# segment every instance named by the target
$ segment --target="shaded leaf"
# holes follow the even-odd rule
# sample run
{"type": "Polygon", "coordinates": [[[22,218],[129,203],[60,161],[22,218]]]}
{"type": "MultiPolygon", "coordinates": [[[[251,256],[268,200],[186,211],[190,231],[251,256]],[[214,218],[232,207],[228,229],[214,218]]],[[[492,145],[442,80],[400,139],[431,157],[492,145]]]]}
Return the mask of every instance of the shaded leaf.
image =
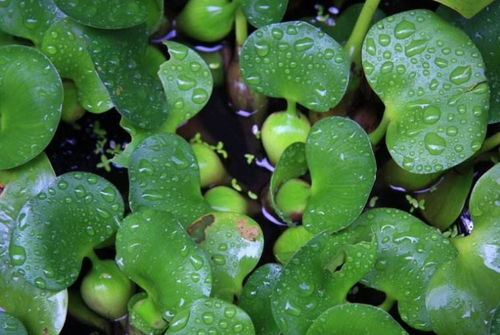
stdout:
{"type": "Polygon", "coordinates": [[[288,4],[288,0],[239,0],[243,12],[250,24],[257,28],[273,23],[281,21],[286,11],[288,4]]]}

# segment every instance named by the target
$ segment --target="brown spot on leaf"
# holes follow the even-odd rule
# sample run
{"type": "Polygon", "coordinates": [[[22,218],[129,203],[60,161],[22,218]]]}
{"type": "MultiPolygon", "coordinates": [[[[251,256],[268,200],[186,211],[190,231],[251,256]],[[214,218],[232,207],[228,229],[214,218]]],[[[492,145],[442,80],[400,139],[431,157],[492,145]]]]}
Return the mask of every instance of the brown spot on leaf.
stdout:
{"type": "Polygon", "coordinates": [[[205,230],[207,227],[215,222],[215,218],[213,214],[209,214],[201,217],[192,223],[187,229],[188,234],[198,243],[201,243],[205,238],[205,230]]]}
{"type": "Polygon", "coordinates": [[[258,236],[260,235],[260,231],[258,227],[253,225],[249,224],[247,219],[239,218],[235,219],[235,220],[237,224],[237,228],[241,236],[247,240],[251,241],[255,241],[258,236]]]}
{"type": "Polygon", "coordinates": [[[44,334],[48,334],[49,333],[49,329],[46,327],[45,326],[42,330],[43,335],[44,334]]]}

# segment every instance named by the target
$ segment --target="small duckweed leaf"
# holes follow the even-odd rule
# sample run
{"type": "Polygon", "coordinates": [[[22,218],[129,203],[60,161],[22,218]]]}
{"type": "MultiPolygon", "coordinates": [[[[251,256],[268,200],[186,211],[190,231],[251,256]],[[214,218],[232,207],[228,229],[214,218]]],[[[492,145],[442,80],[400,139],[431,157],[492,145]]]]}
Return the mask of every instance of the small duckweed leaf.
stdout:
{"type": "Polygon", "coordinates": [[[30,40],[36,45],[40,45],[44,34],[52,23],[65,16],[57,7],[54,3],[54,0],[27,0],[23,1],[11,0],[5,0],[0,3],[0,16],[3,20],[0,20],[0,31],[16,36],[30,40]]]}
{"type": "Polygon", "coordinates": [[[434,0],[457,11],[466,18],[470,18],[481,12],[483,8],[494,2],[494,0],[434,0]]]}
{"type": "Polygon", "coordinates": [[[500,2],[495,1],[485,8],[471,19],[466,19],[446,7],[441,6],[437,11],[438,14],[467,33],[477,47],[481,52],[486,68],[486,75],[491,90],[489,114],[489,123],[493,123],[500,122],[500,62],[497,61],[500,57],[500,45],[498,42],[498,36],[500,36],[500,25],[497,24],[497,18],[500,17],[500,2]]]}
{"type": "Polygon", "coordinates": [[[129,200],[132,211],[136,211],[145,208],[150,208],[171,213],[178,217],[183,226],[186,227],[201,216],[211,211],[210,206],[205,202],[200,189],[200,176],[197,162],[190,146],[185,140],[177,135],[168,133],[160,133],[148,137],[138,145],[132,154],[129,163],[129,169],[130,189],[129,200]]]}
{"type": "Polygon", "coordinates": [[[0,326],[1,334],[4,335],[28,335],[27,331],[22,322],[12,315],[9,314],[3,311],[0,311],[0,326]]]}
{"type": "Polygon", "coordinates": [[[47,335],[58,335],[65,323],[67,303],[67,290],[57,292],[43,290],[32,285],[23,279],[21,275],[10,263],[9,252],[10,234],[20,210],[25,203],[49,185],[55,178],[52,166],[44,153],[29,162],[15,169],[0,171],[0,183],[4,188],[0,195],[0,244],[0,296],[0,310],[4,310],[13,315],[24,323],[30,334],[41,334],[45,331],[47,335]]]}
{"type": "Polygon", "coordinates": [[[247,279],[242,292],[239,298],[239,306],[248,313],[252,320],[256,329],[256,334],[276,335],[280,335],[280,330],[277,325],[272,316],[271,301],[271,297],[275,284],[281,275],[282,267],[280,264],[268,263],[256,269],[247,279]]]}
{"type": "Polygon", "coordinates": [[[61,10],[70,17],[81,24],[97,28],[106,29],[117,29],[128,28],[137,25],[146,21],[147,15],[146,6],[145,2],[152,2],[155,0],[140,1],[142,0],[96,0],[92,1],[82,0],[53,0],[61,10]]]}
{"type": "Polygon", "coordinates": [[[349,228],[363,237],[374,236],[378,244],[377,257],[375,267],[361,280],[364,284],[384,292],[398,301],[398,308],[402,319],[413,328],[430,331],[431,327],[424,300],[425,290],[430,279],[440,265],[455,257],[456,253],[452,245],[434,228],[430,227],[415,217],[399,210],[383,208],[377,208],[366,212],[349,228]]]}
{"type": "Polygon", "coordinates": [[[288,0],[239,0],[243,12],[250,24],[257,28],[273,23],[281,21],[286,11],[288,4],[288,0]]]}
{"type": "Polygon", "coordinates": [[[264,242],[263,234],[259,225],[253,220],[245,215],[227,212],[212,212],[201,217],[186,228],[188,232],[210,259],[210,265],[212,269],[212,296],[231,302],[241,293],[244,278],[254,269],[260,259],[263,250],[264,242]]]}
{"type": "Polygon", "coordinates": [[[166,334],[171,335],[188,335],[204,333],[208,329],[217,329],[216,333],[219,335],[232,335],[236,334],[247,335],[255,335],[254,327],[250,318],[242,309],[230,303],[214,298],[203,298],[194,302],[188,307],[176,315],[172,321],[166,334]]]}
{"type": "Polygon", "coordinates": [[[95,247],[113,235],[117,228],[117,221],[122,217],[124,209],[123,201],[119,192],[111,183],[101,177],[90,173],[78,172],[70,172],[60,176],[33,198],[28,201],[21,210],[12,234],[9,250],[11,264],[19,271],[23,273],[23,277],[32,284],[43,289],[58,290],[68,287],[77,279],[83,258],[95,247]]]}
{"type": "Polygon", "coordinates": [[[280,158],[271,177],[270,188],[269,192],[271,204],[274,210],[282,220],[289,224],[293,224],[292,220],[277,206],[276,199],[277,194],[281,186],[287,181],[301,176],[307,172],[307,163],[305,157],[305,144],[301,142],[296,142],[288,146],[283,153],[280,158]]]}
{"type": "Polygon", "coordinates": [[[472,185],[473,173],[472,168],[461,171],[451,170],[445,174],[442,180],[433,188],[427,192],[417,194],[417,199],[424,202],[425,209],[422,209],[421,212],[427,221],[434,226],[442,230],[448,229],[460,215],[462,211],[472,185]]]}
{"type": "Polygon", "coordinates": [[[47,31],[41,44],[41,49],[51,60],[63,78],[71,79],[75,84],[78,90],[78,96],[80,103],[85,109],[92,113],[102,113],[112,108],[113,104],[106,88],[99,77],[95,69],[93,61],[89,54],[86,42],[83,36],[84,32],[82,27],[69,18],[56,21],[47,31]]]}
{"type": "Polygon", "coordinates": [[[16,45],[0,46],[0,93],[1,97],[0,106],[0,170],[13,168],[27,162],[42,152],[49,143],[55,133],[56,129],[61,117],[61,111],[63,100],[63,92],[62,83],[58,73],[49,60],[39,51],[31,47],[16,45]]]}
{"type": "Polygon", "coordinates": [[[257,92],[273,97],[283,98],[297,102],[310,109],[319,112],[323,112],[336,105],[343,96],[347,86],[349,75],[349,61],[340,45],[329,36],[319,29],[305,22],[298,21],[266,25],[251,34],[246,40],[241,51],[240,63],[241,73],[247,84],[257,92]]]}
{"type": "Polygon", "coordinates": [[[500,164],[496,164],[478,180],[472,191],[469,203],[469,207],[474,226],[472,233],[465,237],[457,237],[451,240],[458,250],[458,257],[450,262],[443,264],[433,276],[428,286],[426,298],[426,305],[430,315],[433,329],[438,333],[444,335],[459,334],[489,334],[491,319],[500,300],[500,293],[498,289],[500,282],[500,195],[498,191],[500,185],[500,164]],[[457,322],[449,323],[450,318],[456,318],[457,322]]]}
{"type": "Polygon", "coordinates": [[[168,92],[168,106],[169,114],[166,123],[167,128],[173,131],[181,124],[197,114],[206,104],[211,96],[213,85],[213,80],[211,72],[205,61],[192,49],[182,44],[171,41],[163,42],[168,48],[170,59],[166,62],[162,64],[158,73],[162,83],[165,92],[168,92]]]}
{"type": "Polygon", "coordinates": [[[117,252],[116,261],[122,271],[132,280],[145,290],[165,319],[169,321],[175,315],[183,309],[189,307],[194,300],[210,295],[211,287],[211,271],[209,261],[199,246],[197,246],[187,234],[177,218],[169,213],[149,209],[128,215],[121,225],[117,233],[116,246],[117,252]],[[160,244],[163,248],[157,248],[160,244]]]}
{"type": "Polygon", "coordinates": [[[354,121],[340,117],[330,117],[317,122],[310,131],[306,144],[306,157],[311,176],[311,194],[304,213],[303,220],[304,227],[311,232],[318,232],[329,229],[339,230],[347,226],[355,220],[364,208],[375,180],[376,170],[376,163],[370,142],[364,130],[354,121]],[[332,177],[332,173],[340,177],[336,178],[332,177]]]}
{"type": "Polygon", "coordinates": [[[325,334],[334,335],[342,335],[346,334],[355,335],[373,334],[375,327],[377,333],[387,335],[409,335],[388,313],[381,309],[371,305],[352,303],[354,304],[344,304],[335,306],[330,308],[323,313],[316,319],[308,330],[306,335],[321,335],[325,334]]]}
{"type": "Polygon", "coordinates": [[[392,157],[398,165],[413,173],[426,174],[447,169],[462,162],[479,150],[484,139],[488,120],[489,87],[484,73],[485,67],[480,53],[466,34],[443,20],[433,12],[426,10],[415,10],[397,14],[380,21],[370,29],[364,42],[362,51],[363,67],[369,83],[386,106],[385,116],[389,121],[386,137],[386,143],[392,157]]]}
{"type": "Polygon", "coordinates": [[[357,282],[373,267],[377,248],[375,242],[357,241],[355,235],[348,231],[333,235],[327,232],[320,233],[295,253],[291,260],[285,265],[281,275],[275,285],[271,300],[273,315],[282,333],[289,335],[305,334],[307,330],[316,318],[329,308],[335,305],[345,303],[347,294],[353,285],[357,282]]]}

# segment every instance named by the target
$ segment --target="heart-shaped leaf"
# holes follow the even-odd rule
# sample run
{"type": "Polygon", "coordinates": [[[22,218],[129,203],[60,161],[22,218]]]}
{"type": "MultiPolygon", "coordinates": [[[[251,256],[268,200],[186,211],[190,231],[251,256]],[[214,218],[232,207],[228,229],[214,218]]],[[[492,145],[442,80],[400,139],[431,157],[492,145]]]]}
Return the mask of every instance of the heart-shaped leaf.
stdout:
{"type": "Polygon", "coordinates": [[[398,300],[398,308],[402,319],[411,326],[417,329],[427,330],[431,329],[429,317],[425,305],[424,297],[427,285],[431,277],[440,265],[455,257],[455,251],[452,245],[434,228],[428,226],[417,218],[402,211],[394,209],[380,208],[365,212],[349,229],[366,238],[372,236],[376,239],[378,246],[376,263],[374,269],[363,278],[362,282],[369,286],[385,292],[389,297],[398,300]]]}
{"type": "Polygon", "coordinates": [[[470,168],[463,171],[452,170],[445,174],[442,180],[428,192],[417,194],[417,200],[424,201],[425,208],[420,211],[428,222],[442,230],[449,228],[461,213],[472,185],[473,172],[470,168]]]}
{"type": "Polygon", "coordinates": [[[441,16],[467,33],[477,47],[480,51],[486,66],[486,74],[491,92],[489,114],[489,123],[500,122],[500,62],[498,62],[500,55],[500,46],[497,39],[500,34],[500,25],[497,24],[497,19],[500,15],[500,2],[494,1],[471,19],[465,19],[456,13],[444,7],[440,7],[437,12],[441,16]]]}
{"type": "Polygon", "coordinates": [[[87,90],[84,94],[90,99],[81,103],[85,108],[94,107],[99,113],[109,106],[109,100],[103,94],[102,85],[104,84],[110,99],[121,115],[136,125],[143,128],[156,128],[164,122],[167,116],[167,104],[165,95],[160,81],[156,74],[152,74],[146,57],[148,32],[145,25],[119,30],[101,30],[80,25],[68,18],[58,23],[47,32],[43,42],[43,49],[53,60],[62,73],[62,76],[73,80],[78,88],[87,90]]]}
{"type": "Polygon", "coordinates": [[[16,225],[13,229],[9,251],[12,264],[22,273],[25,279],[36,286],[43,289],[59,290],[69,286],[77,279],[83,258],[90,253],[92,249],[113,235],[117,228],[117,221],[122,217],[124,209],[123,201],[119,192],[113,185],[106,180],[94,174],[79,172],[71,172],[60,176],[23,206],[17,219],[16,225]]]}
{"type": "Polygon", "coordinates": [[[242,214],[218,212],[214,212],[203,216],[191,224],[187,229],[188,232],[199,245],[204,252],[209,256],[213,280],[212,296],[217,297],[232,302],[235,295],[239,295],[241,291],[244,278],[252,271],[257,264],[263,251],[264,241],[263,234],[259,225],[252,219],[242,214]]]}
{"type": "Polygon", "coordinates": [[[349,76],[349,61],[340,45],[329,36],[317,28],[305,22],[299,21],[280,23],[265,26],[252,33],[246,40],[242,48],[240,60],[241,73],[247,84],[257,92],[273,97],[284,98],[298,103],[314,111],[323,112],[336,105],[342,97],[346,89],[349,76]]]}
{"type": "Polygon", "coordinates": [[[306,335],[321,335],[325,334],[334,335],[345,335],[343,334],[360,335],[371,334],[375,333],[387,335],[409,335],[388,313],[381,309],[370,305],[360,304],[341,304],[333,307],[327,310],[316,319],[308,330],[306,335]]]}
{"type": "Polygon", "coordinates": [[[213,329],[217,334],[224,335],[231,335],[235,334],[248,335],[254,335],[255,331],[250,317],[242,310],[234,305],[215,298],[206,298],[197,300],[186,309],[181,312],[173,319],[169,328],[166,334],[171,335],[188,335],[204,333],[207,329],[213,329]]]}
{"type": "Polygon", "coordinates": [[[166,320],[170,320],[181,310],[188,307],[195,300],[209,295],[211,290],[211,271],[209,261],[201,249],[191,239],[180,224],[178,219],[170,213],[160,212],[152,210],[145,210],[128,215],[121,225],[116,237],[116,248],[117,252],[116,261],[122,271],[133,281],[143,288],[166,320]]]}
{"type": "Polygon", "coordinates": [[[25,163],[42,152],[49,143],[55,132],[60,119],[63,100],[63,92],[61,80],[56,70],[47,58],[40,52],[34,48],[16,45],[0,46],[0,94],[2,98],[0,102],[0,157],[0,169],[9,169],[25,163]]]}
{"type": "Polygon", "coordinates": [[[281,21],[286,11],[288,4],[288,0],[239,0],[243,12],[245,16],[248,20],[250,24],[257,28],[273,23],[281,21]]]}
{"type": "Polygon", "coordinates": [[[29,0],[27,1],[4,1],[0,6],[0,30],[12,35],[24,38],[33,41],[35,45],[40,45],[45,32],[49,28],[52,23],[65,16],[57,7],[53,0],[29,0]]]}
{"type": "Polygon", "coordinates": [[[433,329],[438,333],[443,335],[456,334],[477,335],[488,334],[493,315],[500,299],[500,293],[498,289],[500,282],[500,195],[498,191],[500,184],[500,164],[496,164],[479,179],[473,189],[469,203],[469,207],[474,226],[471,236],[452,238],[453,243],[458,250],[458,258],[442,265],[436,272],[429,283],[426,299],[426,304],[430,316],[433,329]],[[454,317],[456,322],[448,322],[454,317]]]}
{"type": "Polygon", "coordinates": [[[468,158],[480,148],[485,136],[488,114],[489,89],[484,72],[484,66],[480,52],[465,33],[449,24],[432,12],[425,10],[415,10],[394,15],[379,22],[369,30],[362,49],[363,67],[369,83],[386,106],[383,122],[388,123],[386,143],[392,157],[398,165],[413,173],[430,173],[443,170],[456,165],[468,158]]]}
{"type": "Polygon", "coordinates": [[[210,206],[205,202],[200,189],[200,174],[195,157],[189,144],[182,138],[174,134],[166,133],[161,133],[149,137],[139,144],[131,156],[129,167],[130,189],[129,200],[132,211],[148,208],[169,212],[177,216],[185,228],[201,216],[211,211],[210,206]]]}
{"type": "Polygon", "coordinates": [[[52,168],[45,154],[41,154],[30,162],[15,169],[0,171],[0,185],[3,189],[0,195],[0,285],[0,310],[4,310],[13,315],[24,323],[31,334],[40,334],[55,335],[59,333],[63,326],[66,318],[67,298],[66,290],[58,292],[42,290],[25,281],[18,271],[10,265],[9,253],[8,253],[11,231],[15,225],[15,221],[21,208],[27,201],[49,185],[55,178],[52,168]]]}
{"type": "Polygon", "coordinates": [[[317,232],[329,229],[339,230],[347,226],[357,218],[363,209],[375,180],[376,164],[371,145],[365,132],[356,122],[340,117],[330,117],[317,122],[312,128],[306,143],[306,157],[311,177],[311,195],[304,213],[303,222],[306,229],[312,232],[317,232]],[[342,177],[333,178],[332,173],[342,177]]]}
{"type": "Polygon", "coordinates": [[[282,265],[271,263],[267,263],[259,268],[249,276],[243,288],[243,290],[239,298],[239,306],[248,313],[252,320],[256,329],[256,334],[279,335],[280,331],[272,316],[271,303],[271,296],[274,289],[274,285],[280,276],[282,269],[282,265]]]}
{"type": "Polygon", "coordinates": [[[275,285],[271,300],[273,315],[282,333],[289,335],[300,334],[305,334],[307,330],[315,319],[331,306],[346,302],[346,297],[351,287],[363,277],[372,268],[375,261],[376,247],[375,242],[369,242],[356,240],[355,235],[350,232],[343,232],[333,235],[331,233],[323,232],[312,239],[296,253],[285,266],[279,279],[275,285]]]}
{"type": "Polygon", "coordinates": [[[182,44],[172,41],[168,41],[163,43],[168,47],[168,51],[171,57],[168,61],[162,64],[158,73],[163,85],[164,91],[169,93],[168,106],[169,114],[166,123],[163,127],[173,132],[181,123],[186,121],[199,112],[207,103],[212,91],[213,85],[213,79],[209,67],[201,57],[193,50],[182,44]]]}
{"type": "Polygon", "coordinates": [[[2,331],[2,335],[26,335],[28,334],[26,329],[20,320],[19,320],[15,317],[5,312],[1,311],[0,312],[0,330],[2,331]]]}
{"type": "Polygon", "coordinates": [[[155,0],[142,1],[138,0],[95,0],[90,2],[86,0],[54,0],[60,10],[79,23],[85,25],[103,29],[118,29],[131,27],[139,24],[145,22],[147,17],[146,2],[151,2],[155,0]]]}
{"type": "Polygon", "coordinates": [[[474,16],[478,13],[485,7],[490,4],[494,2],[494,0],[434,0],[445,5],[453,9],[458,12],[463,16],[467,18],[470,18],[474,16]]]}

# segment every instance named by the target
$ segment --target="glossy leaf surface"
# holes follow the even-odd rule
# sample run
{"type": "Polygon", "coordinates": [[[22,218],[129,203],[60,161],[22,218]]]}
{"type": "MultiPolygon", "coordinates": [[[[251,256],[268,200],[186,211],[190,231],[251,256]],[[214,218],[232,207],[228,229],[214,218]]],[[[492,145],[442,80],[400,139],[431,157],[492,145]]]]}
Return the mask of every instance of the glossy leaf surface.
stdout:
{"type": "Polygon", "coordinates": [[[57,7],[53,0],[27,0],[23,1],[3,1],[0,7],[0,30],[12,35],[24,38],[33,41],[35,45],[40,45],[44,34],[52,23],[65,16],[57,7]]]}
{"type": "Polygon", "coordinates": [[[45,154],[41,154],[26,164],[15,169],[0,171],[0,186],[4,187],[0,195],[0,288],[0,308],[13,315],[23,322],[30,333],[39,334],[44,332],[48,335],[54,335],[60,332],[65,321],[67,304],[67,290],[57,292],[42,290],[25,281],[15,268],[11,266],[8,252],[11,232],[14,226],[18,214],[24,203],[37,194],[52,182],[55,178],[52,168],[45,154]]]}
{"type": "Polygon", "coordinates": [[[485,7],[490,4],[494,2],[494,0],[434,0],[441,3],[453,9],[458,12],[463,16],[467,18],[471,18],[477,14],[485,7]]]}
{"type": "Polygon", "coordinates": [[[466,19],[446,7],[440,7],[437,11],[438,14],[467,33],[479,50],[480,50],[486,66],[486,75],[491,90],[489,116],[489,123],[500,122],[500,62],[498,62],[500,55],[500,45],[498,42],[498,36],[500,36],[500,25],[498,25],[497,20],[500,15],[500,2],[494,1],[471,19],[466,19]]]}
{"type": "Polygon", "coordinates": [[[349,62],[340,45],[329,36],[317,28],[305,22],[299,21],[280,23],[265,26],[252,33],[246,40],[241,51],[240,64],[241,74],[248,85],[257,92],[272,97],[284,98],[298,103],[317,112],[323,112],[336,105],[342,97],[346,89],[349,75],[349,62]]]}
{"type": "Polygon", "coordinates": [[[243,290],[239,298],[239,306],[248,313],[252,320],[257,334],[276,335],[281,333],[272,316],[271,303],[271,297],[275,284],[281,275],[282,267],[280,264],[268,263],[261,266],[249,276],[243,288],[243,290]]]}
{"type": "Polygon", "coordinates": [[[241,214],[232,213],[214,212],[203,216],[191,224],[187,229],[192,238],[198,243],[200,247],[209,257],[213,280],[212,296],[217,297],[232,302],[235,296],[240,294],[244,278],[252,271],[257,264],[263,251],[264,241],[262,230],[258,224],[249,217],[241,214]]]}
{"type": "Polygon", "coordinates": [[[279,236],[274,245],[273,250],[275,257],[280,263],[284,264],[288,263],[295,253],[301,248],[310,240],[315,236],[305,229],[303,225],[293,227],[289,227],[279,236]]]}
{"type": "Polygon", "coordinates": [[[26,329],[20,320],[19,320],[15,317],[3,311],[0,311],[0,330],[2,331],[2,335],[26,335],[28,334],[26,329]]]}
{"type": "Polygon", "coordinates": [[[145,21],[147,17],[146,7],[145,3],[153,0],[142,1],[140,0],[96,0],[92,1],[82,0],[53,0],[61,10],[73,19],[82,24],[85,25],[103,29],[118,29],[131,27],[139,24],[145,21]]]}
{"type": "Polygon", "coordinates": [[[317,232],[329,229],[339,230],[347,226],[358,217],[367,201],[370,192],[375,180],[376,164],[371,145],[365,132],[356,122],[340,117],[330,117],[317,122],[312,128],[306,143],[306,158],[311,177],[311,195],[304,213],[303,220],[304,227],[311,232],[317,232]],[[332,173],[337,174],[338,178],[332,177],[332,173]]]}
{"type": "Polygon", "coordinates": [[[9,169],[25,163],[42,152],[49,143],[55,132],[60,119],[63,100],[63,92],[61,80],[55,68],[43,54],[34,48],[15,45],[0,46],[0,157],[0,169],[9,169]]]}
{"type": "Polygon", "coordinates": [[[119,192],[111,183],[101,177],[90,173],[78,172],[71,172],[60,176],[41,191],[38,195],[27,202],[21,210],[13,231],[9,250],[11,262],[19,271],[23,271],[24,278],[37,287],[44,289],[58,290],[68,287],[77,279],[83,258],[95,247],[113,235],[117,228],[117,220],[121,219],[124,210],[123,201],[119,192]]]}
{"type": "Polygon", "coordinates": [[[201,249],[193,242],[173,214],[151,210],[145,210],[128,215],[121,225],[117,234],[116,245],[117,254],[116,261],[122,271],[132,280],[145,290],[165,319],[169,320],[182,309],[186,308],[195,300],[210,294],[211,288],[211,271],[209,261],[201,249]]]}
{"type": "Polygon", "coordinates": [[[163,42],[167,47],[171,58],[166,62],[162,64],[158,73],[162,83],[164,91],[168,93],[168,106],[169,114],[166,123],[166,127],[174,133],[176,127],[188,120],[199,112],[206,104],[212,92],[213,84],[213,79],[209,67],[201,57],[192,49],[182,44],[171,41],[163,42]]]}
{"type": "Polygon", "coordinates": [[[218,335],[231,335],[235,334],[248,335],[253,335],[255,332],[251,319],[242,309],[234,305],[215,298],[204,298],[196,301],[189,307],[181,312],[173,319],[169,328],[166,334],[171,335],[189,335],[204,332],[208,329],[214,329],[218,335]]]}
{"type": "Polygon", "coordinates": [[[472,233],[465,237],[456,237],[452,241],[458,251],[458,257],[453,260],[442,265],[432,278],[429,284],[426,299],[426,303],[431,319],[433,329],[441,335],[456,334],[476,335],[489,334],[491,320],[500,299],[500,293],[497,288],[500,284],[500,195],[498,191],[500,184],[500,164],[496,164],[478,180],[472,191],[469,203],[469,207],[474,226],[472,233]],[[457,322],[449,323],[450,318],[456,318],[457,322]]]}
{"type": "Polygon", "coordinates": [[[186,227],[198,218],[212,210],[204,200],[200,188],[200,176],[198,166],[190,145],[182,138],[174,134],[161,133],[149,137],[139,144],[131,156],[129,168],[130,188],[129,200],[132,211],[136,211],[142,208],[151,208],[172,213],[179,218],[182,225],[186,227]]]}
{"type": "Polygon", "coordinates": [[[357,335],[362,335],[376,333],[387,335],[407,335],[408,333],[385,311],[374,306],[362,304],[343,304],[330,308],[318,317],[307,331],[307,335],[321,335],[325,334],[334,335],[342,335],[346,334],[357,335]]]}
{"type": "Polygon", "coordinates": [[[335,235],[324,232],[317,235],[298,251],[285,266],[279,279],[275,285],[271,300],[273,315],[282,333],[289,335],[304,334],[316,318],[330,307],[338,304],[345,303],[347,294],[353,285],[361,279],[371,268],[375,262],[376,244],[364,241],[358,242],[353,234],[346,232],[335,235]]]}
{"type": "Polygon", "coordinates": [[[397,14],[384,19],[371,28],[364,42],[362,51],[363,67],[370,85],[386,105],[385,117],[389,122],[386,137],[386,143],[392,157],[398,165],[413,173],[430,173],[443,170],[461,163],[479,149],[484,139],[488,116],[489,89],[484,72],[484,65],[480,52],[465,33],[449,24],[432,12],[425,10],[415,10],[397,14]]]}
{"type": "Polygon", "coordinates": [[[378,246],[376,263],[374,269],[363,278],[362,282],[369,286],[385,292],[389,296],[398,301],[398,309],[402,319],[411,326],[417,329],[430,330],[431,326],[424,299],[426,287],[431,277],[440,265],[455,257],[456,252],[450,242],[440,234],[438,230],[427,225],[415,217],[399,210],[394,209],[380,208],[365,212],[351,227],[357,234],[367,237],[372,235],[376,239],[378,246]]]}
{"type": "Polygon", "coordinates": [[[286,11],[288,4],[288,0],[239,0],[243,12],[250,24],[257,28],[273,23],[281,21],[286,11]]]}

